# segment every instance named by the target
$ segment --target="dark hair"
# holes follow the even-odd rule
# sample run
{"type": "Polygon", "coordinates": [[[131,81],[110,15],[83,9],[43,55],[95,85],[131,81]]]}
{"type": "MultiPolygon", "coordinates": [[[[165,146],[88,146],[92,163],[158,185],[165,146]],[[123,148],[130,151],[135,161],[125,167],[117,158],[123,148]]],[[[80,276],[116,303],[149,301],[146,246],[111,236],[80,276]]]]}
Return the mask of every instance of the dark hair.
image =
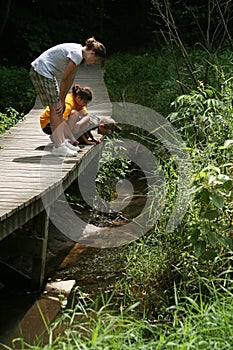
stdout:
{"type": "Polygon", "coordinates": [[[115,125],[116,123],[114,119],[110,117],[102,117],[99,122],[99,123],[103,124],[104,128],[107,130],[109,130],[113,132],[115,128],[115,125]]]}
{"type": "Polygon", "coordinates": [[[85,86],[81,86],[78,84],[74,84],[72,88],[72,92],[74,96],[80,96],[81,99],[86,101],[89,102],[91,101],[93,97],[93,93],[91,89],[90,88],[85,86]]]}
{"type": "Polygon", "coordinates": [[[86,49],[89,50],[93,50],[95,52],[96,56],[103,58],[106,56],[106,49],[104,45],[98,41],[93,37],[92,37],[88,39],[87,38],[85,45],[86,43],[86,49]]]}

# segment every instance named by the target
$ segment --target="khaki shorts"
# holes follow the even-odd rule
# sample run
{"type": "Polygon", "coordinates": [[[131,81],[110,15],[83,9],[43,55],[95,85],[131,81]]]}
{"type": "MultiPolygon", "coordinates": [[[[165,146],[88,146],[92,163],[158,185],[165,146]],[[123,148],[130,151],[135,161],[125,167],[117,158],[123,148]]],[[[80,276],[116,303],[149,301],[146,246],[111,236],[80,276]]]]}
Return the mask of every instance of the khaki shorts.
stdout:
{"type": "Polygon", "coordinates": [[[38,73],[32,68],[31,67],[29,74],[30,76],[35,89],[40,99],[41,103],[45,106],[57,106],[59,103],[59,88],[58,83],[55,77],[52,79],[47,78],[38,73]]]}

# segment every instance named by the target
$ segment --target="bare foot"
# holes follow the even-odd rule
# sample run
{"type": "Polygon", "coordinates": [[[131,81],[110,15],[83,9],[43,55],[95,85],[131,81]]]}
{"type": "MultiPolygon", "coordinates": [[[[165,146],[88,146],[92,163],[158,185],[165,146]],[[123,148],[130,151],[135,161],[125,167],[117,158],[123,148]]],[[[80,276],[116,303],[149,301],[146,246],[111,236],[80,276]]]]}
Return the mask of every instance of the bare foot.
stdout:
{"type": "Polygon", "coordinates": [[[73,143],[74,147],[75,146],[79,145],[79,141],[77,140],[76,139],[73,143]]]}

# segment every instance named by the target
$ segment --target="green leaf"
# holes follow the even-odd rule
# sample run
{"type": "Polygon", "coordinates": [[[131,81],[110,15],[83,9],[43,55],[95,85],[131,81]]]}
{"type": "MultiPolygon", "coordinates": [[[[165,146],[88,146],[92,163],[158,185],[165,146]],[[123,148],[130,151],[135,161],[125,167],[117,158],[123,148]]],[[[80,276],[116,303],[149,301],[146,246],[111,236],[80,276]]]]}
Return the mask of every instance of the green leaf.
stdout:
{"type": "Polygon", "coordinates": [[[210,211],[206,211],[204,214],[204,217],[209,220],[213,220],[217,218],[218,217],[218,213],[217,210],[208,210],[210,211]]]}
{"type": "Polygon", "coordinates": [[[228,248],[233,249],[233,243],[232,238],[225,236],[224,237],[223,235],[219,237],[218,240],[224,247],[228,248]]]}
{"type": "Polygon", "coordinates": [[[223,185],[223,186],[226,191],[230,191],[232,188],[232,180],[228,179],[230,180],[226,180],[223,185]]]}
{"type": "Polygon", "coordinates": [[[210,194],[210,193],[207,189],[203,189],[202,193],[201,191],[201,197],[200,195],[201,201],[202,201],[206,203],[207,204],[208,204],[210,199],[209,200],[210,194]]]}
{"type": "Polygon", "coordinates": [[[202,240],[198,240],[194,245],[194,250],[195,254],[197,257],[198,258],[199,258],[203,255],[206,250],[206,242],[202,240]]]}
{"type": "Polygon", "coordinates": [[[205,89],[206,94],[211,97],[213,96],[213,91],[209,89],[205,89]]]}
{"type": "Polygon", "coordinates": [[[217,255],[217,251],[212,248],[211,248],[207,250],[206,250],[202,256],[203,259],[208,260],[213,260],[217,255]]]}
{"type": "Polygon", "coordinates": [[[193,245],[197,242],[198,239],[200,234],[200,230],[197,228],[193,228],[195,229],[192,229],[190,237],[190,240],[193,245]]]}
{"type": "Polygon", "coordinates": [[[222,209],[224,205],[224,198],[221,196],[216,194],[212,194],[210,198],[215,206],[220,209],[222,209]]]}
{"type": "Polygon", "coordinates": [[[218,238],[217,237],[216,233],[211,231],[207,233],[207,235],[211,245],[215,248],[217,243],[218,238]]]}

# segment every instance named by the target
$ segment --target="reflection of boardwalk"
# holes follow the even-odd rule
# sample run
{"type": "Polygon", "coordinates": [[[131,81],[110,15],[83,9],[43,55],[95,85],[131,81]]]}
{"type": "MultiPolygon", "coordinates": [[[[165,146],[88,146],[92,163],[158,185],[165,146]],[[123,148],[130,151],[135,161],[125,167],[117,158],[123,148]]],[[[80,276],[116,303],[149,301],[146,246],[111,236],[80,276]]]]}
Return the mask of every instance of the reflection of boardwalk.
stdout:
{"type": "MultiPolygon", "coordinates": [[[[47,244],[47,230],[48,218],[46,210],[68,186],[74,181],[77,176],[78,167],[84,155],[91,151],[94,146],[86,146],[82,148],[77,157],[69,158],[58,158],[51,155],[48,136],[41,131],[39,123],[39,116],[42,112],[43,108],[37,100],[34,107],[24,119],[24,121],[20,122],[8,132],[0,137],[0,163],[1,167],[0,176],[0,241],[32,219],[39,238],[34,245],[36,250],[37,260],[33,274],[37,284],[41,285],[41,275],[43,278],[44,261],[47,244]]],[[[94,99],[89,107],[89,111],[101,115],[111,115],[108,93],[104,83],[103,74],[99,66],[89,66],[81,65],[74,82],[91,87],[94,93],[94,99]]],[[[29,242],[29,245],[25,244],[25,249],[30,251],[31,255],[35,255],[29,242]]],[[[1,244],[0,246],[0,258],[1,256],[1,244]]]]}

